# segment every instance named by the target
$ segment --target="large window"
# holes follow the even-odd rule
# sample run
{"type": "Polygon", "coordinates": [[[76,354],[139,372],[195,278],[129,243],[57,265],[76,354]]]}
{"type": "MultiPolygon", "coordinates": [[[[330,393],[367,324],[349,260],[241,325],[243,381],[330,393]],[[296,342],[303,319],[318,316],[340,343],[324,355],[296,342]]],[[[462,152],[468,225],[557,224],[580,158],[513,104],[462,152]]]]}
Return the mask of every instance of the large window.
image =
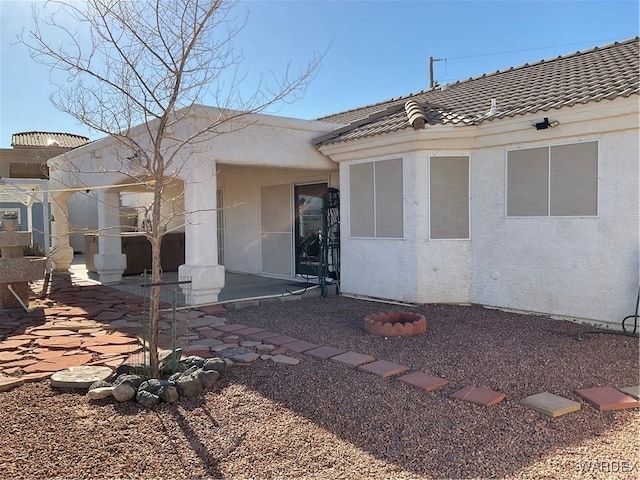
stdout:
{"type": "Polygon", "coordinates": [[[582,143],[509,151],[507,157],[507,216],[597,216],[598,172],[598,142],[584,142],[582,143]]]}
{"type": "Polygon", "coordinates": [[[430,157],[430,239],[469,239],[469,157],[461,156],[437,157],[430,157]]]}
{"type": "Polygon", "coordinates": [[[350,213],[350,237],[403,238],[403,166],[402,159],[394,159],[381,161],[350,165],[349,169],[350,213]]]}

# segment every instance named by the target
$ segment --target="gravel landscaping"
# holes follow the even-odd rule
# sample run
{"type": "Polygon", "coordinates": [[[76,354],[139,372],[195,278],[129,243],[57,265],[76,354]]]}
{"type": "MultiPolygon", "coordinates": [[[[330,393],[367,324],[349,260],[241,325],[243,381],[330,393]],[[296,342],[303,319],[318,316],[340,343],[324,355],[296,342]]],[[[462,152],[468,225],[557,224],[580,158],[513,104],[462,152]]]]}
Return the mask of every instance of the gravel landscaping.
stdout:
{"type": "Polygon", "coordinates": [[[428,393],[392,378],[385,379],[331,362],[289,352],[301,362],[293,367],[260,360],[228,369],[213,389],[202,396],[146,409],[134,404],[88,399],[84,394],[50,388],[48,381],[29,383],[0,395],[0,466],[4,478],[20,479],[63,478],[226,478],[233,479],[310,478],[324,479],[461,478],[637,478],[640,474],[640,415],[638,409],[602,413],[580,400],[573,390],[598,386],[626,387],[638,385],[638,340],[612,335],[586,335],[578,343],[577,334],[590,328],[566,322],[475,307],[431,305],[407,310],[426,315],[427,333],[410,337],[381,337],[364,333],[364,315],[403,308],[341,297],[319,298],[280,302],[231,311],[224,316],[231,322],[268,329],[314,343],[367,354],[450,380],[442,389],[428,393]],[[545,391],[583,403],[581,410],[553,420],[519,404],[523,397],[545,391]],[[470,384],[506,393],[506,399],[494,407],[482,407],[448,397],[454,392],[470,384]]]}

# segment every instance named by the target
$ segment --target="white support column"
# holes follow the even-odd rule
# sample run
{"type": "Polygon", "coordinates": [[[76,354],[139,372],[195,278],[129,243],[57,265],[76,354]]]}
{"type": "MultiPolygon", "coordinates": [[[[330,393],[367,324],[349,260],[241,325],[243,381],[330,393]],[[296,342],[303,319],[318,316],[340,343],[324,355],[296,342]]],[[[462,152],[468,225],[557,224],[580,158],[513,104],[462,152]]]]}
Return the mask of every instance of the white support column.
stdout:
{"type": "Polygon", "coordinates": [[[106,284],[119,283],[122,279],[122,275],[127,267],[126,255],[122,254],[122,246],[120,234],[120,211],[119,192],[108,190],[100,190],[98,194],[98,254],[94,254],[94,263],[101,283],[106,284]]]}
{"type": "Polygon", "coordinates": [[[217,227],[216,194],[217,182],[215,174],[215,162],[208,163],[200,161],[192,168],[184,182],[185,224],[185,264],[179,267],[179,277],[180,281],[191,280],[191,285],[182,287],[190,305],[203,305],[217,302],[219,294],[224,285],[225,280],[224,267],[218,264],[217,251],[217,227]]]}
{"type": "Polygon", "coordinates": [[[68,201],[71,195],[69,192],[57,192],[53,191],[51,195],[51,228],[52,232],[51,253],[51,267],[53,271],[68,271],[73,260],[73,248],[70,247],[69,240],[68,201]]]}

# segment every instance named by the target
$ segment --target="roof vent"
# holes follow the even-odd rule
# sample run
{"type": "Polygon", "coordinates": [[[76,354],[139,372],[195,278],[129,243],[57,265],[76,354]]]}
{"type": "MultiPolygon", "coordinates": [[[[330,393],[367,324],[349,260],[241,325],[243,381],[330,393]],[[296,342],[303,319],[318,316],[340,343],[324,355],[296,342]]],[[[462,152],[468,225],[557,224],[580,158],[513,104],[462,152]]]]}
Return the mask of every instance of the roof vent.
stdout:
{"type": "Polygon", "coordinates": [[[408,119],[410,125],[416,130],[425,128],[426,118],[420,105],[415,101],[409,101],[404,104],[405,109],[408,119]]]}

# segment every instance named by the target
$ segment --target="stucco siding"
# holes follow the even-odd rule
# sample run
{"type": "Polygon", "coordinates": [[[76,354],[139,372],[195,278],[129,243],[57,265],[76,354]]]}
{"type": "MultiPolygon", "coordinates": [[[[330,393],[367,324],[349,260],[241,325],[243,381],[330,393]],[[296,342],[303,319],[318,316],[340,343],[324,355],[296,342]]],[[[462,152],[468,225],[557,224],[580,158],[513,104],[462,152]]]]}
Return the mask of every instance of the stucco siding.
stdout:
{"type": "MultiPolygon", "coordinates": [[[[638,285],[639,246],[638,201],[638,131],[628,130],[620,132],[578,135],[557,140],[540,141],[523,145],[529,147],[598,140],[598,215],[594,217],[535,217],[507,218],[505,214],[505,148],[480,148],[473,154],[472,169],[472,228],[473,232],[471,302],[602,322],[618,323],[633,311],[638,285]]],[[[601,131],[607,131],[607,121],[600,124],[601,131]]]]}

